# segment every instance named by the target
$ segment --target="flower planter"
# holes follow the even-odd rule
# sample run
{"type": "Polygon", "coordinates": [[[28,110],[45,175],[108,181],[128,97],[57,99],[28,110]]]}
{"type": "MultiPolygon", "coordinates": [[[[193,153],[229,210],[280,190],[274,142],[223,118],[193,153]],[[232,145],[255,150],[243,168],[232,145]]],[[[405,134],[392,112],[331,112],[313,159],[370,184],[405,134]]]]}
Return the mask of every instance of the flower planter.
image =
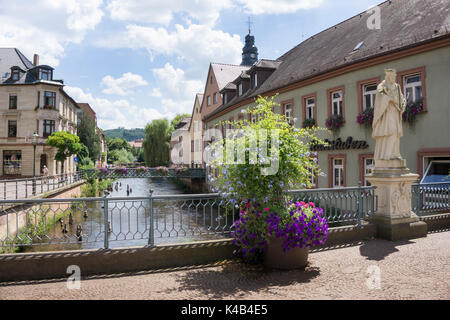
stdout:
{"type": "Polygon", "coordinates": [[[269,268],[286,270],[293,269],[300,269],[305,268],[308,262],[309,247],[307,248],[293,248],[286,252],[283,249],[283,244],[284,238],[271,238],[268,244],[264,253],[264,265],[269,268]]]}

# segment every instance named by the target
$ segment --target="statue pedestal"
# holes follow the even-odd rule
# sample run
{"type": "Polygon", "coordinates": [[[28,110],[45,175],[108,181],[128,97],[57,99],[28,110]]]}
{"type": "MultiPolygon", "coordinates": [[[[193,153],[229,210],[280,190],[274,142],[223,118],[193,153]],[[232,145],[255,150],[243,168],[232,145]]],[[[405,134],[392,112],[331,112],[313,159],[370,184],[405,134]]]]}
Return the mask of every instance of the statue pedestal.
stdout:
{"type": "Polygon", "coordinates": [[[405,160],[376,160],[375,167],[372,174],[365,177],[372,185],[377,187],[375,193],[378,197],[378,209],[371,221],[377,224],[377,231],[378,237],[392,241],[413,239],[427,236],[427,224],[420,221],[418,216],[412,210],[411,200],[412,196],[411,186],[417,181],[419,175],[409,173],[405,160]]]}

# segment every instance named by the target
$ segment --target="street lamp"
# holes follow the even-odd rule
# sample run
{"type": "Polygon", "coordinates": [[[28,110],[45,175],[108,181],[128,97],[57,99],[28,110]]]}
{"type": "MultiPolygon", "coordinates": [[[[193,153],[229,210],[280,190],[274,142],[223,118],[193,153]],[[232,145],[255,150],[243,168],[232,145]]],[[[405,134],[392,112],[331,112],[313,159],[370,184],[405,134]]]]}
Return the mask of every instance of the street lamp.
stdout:
{"type": "Polygon", "coordinates": [[[36,158],[36,148],[38,141],[39,136],[36,132],[32,135],[32,139],[31,139],[33,146],[33,175],[32,194],[35,195],[36,195],[36,168],[35,164],[36,158]]]}

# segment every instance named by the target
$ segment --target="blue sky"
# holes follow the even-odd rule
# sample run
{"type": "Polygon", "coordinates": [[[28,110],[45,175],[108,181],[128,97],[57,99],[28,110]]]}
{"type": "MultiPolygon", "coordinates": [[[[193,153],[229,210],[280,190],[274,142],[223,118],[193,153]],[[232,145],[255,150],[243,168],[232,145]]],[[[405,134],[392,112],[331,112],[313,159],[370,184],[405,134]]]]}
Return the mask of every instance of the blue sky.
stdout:
{"type": "Polygon", "coordinates": [[[191,0],[42,0],[38,1],[24,0],[16,1],[0,0],[0,47],[16,47],[32,60],[34,52],[40,54],[40,63],[55,66],[55,79],[64,79],[67,92],[78,102],[89,102],[97,113],[99,125],[102,129],[143,127],[151,120],[164,117],[171,118],[179,112],[191,112],[195,94],[202,91],[210,62],[240,64],[244,38],[247,33],[247,22],[249,16],[253,22],[252,32],[255,36],[260,58],[275,59],[298,44],[304,39],[357,14],[383,1],[379,0],[348,0],[344,1],[326,0],[191,0]]]}

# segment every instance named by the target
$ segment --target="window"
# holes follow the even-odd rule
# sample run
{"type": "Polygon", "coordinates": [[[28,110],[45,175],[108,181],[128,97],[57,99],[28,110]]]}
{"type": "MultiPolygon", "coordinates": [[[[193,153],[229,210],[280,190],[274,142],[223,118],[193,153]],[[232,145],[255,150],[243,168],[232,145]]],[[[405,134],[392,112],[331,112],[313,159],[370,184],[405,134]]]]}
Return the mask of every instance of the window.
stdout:
{"type": "Polygon", "coordinates": [[[4,150],[3,153],[3,174],[6,175],[21,175],[21,151],[16,151],[4,150]]]}
{"type": "Polygon", "coordinates": [[[193,139],[191,142],[191,152],[194,152],[195,150],[195,145],[193,139]]]}
{"type": "Polygon", "coordinates": [[[374,108],[375,104],[375,99],[377,92],[377,84],[370,84],[368,85],[364,85],[363,88],[363,111],[368,109],[369,108],[374,108]]]}
{"type": "Polygon", "coordinates": [[[13,94],[12,93],[9,97],[9,109],[17,109],[17,95],[13,94]]]}
{"type": "Polygon", "coordinates": [[[55,121],[53,120],[44,120],[43,125],[43,136],[46,138],[52,134],[54,131],[55,133],[55,121]]]}
{"type": "Polygon", "coordinates": [[[408,103],[413,103],[422,99],[423,97],[422,82],[422,78],[420,74],[415,74],[417,75],[408,76],[404,77],[404,83],[403,81],[404,90],[404,94],[406,99],[408,103]]]}
{"type": "Polygon", "coordinates": [[[211,97],[209,96],[207,96],[207,106],[210,106],[211,104],[211,97]]]}
{"type": "Polygon", "coordinates": [[[11,138],[17,137],[17,121],[13,120],[9,120],[8,123],[8,137],[11,138]]]}
{"type": "Polygon", "coordinates": [[[218,94],[216,93],[214,93],[213,98],[213,103],[216,104],[218,103],[218,94]]]}
{"type": "Polygon", "coordinates": [[[375,77],[368,79],[362,80],[357,82],[358,106],[358,113],[360,114],[369,108],[374,108],[378,85],[381,81],[381,77],[375,77]]]}
{"type": "Polygon", "coordinates": [[[56,93],[54,92],[45,91],[44,94],[44,107],[47,108],[55,108],[56,106],[56,93]]]}
{"type": "Polygon", "coordinates": [[[225,92],[223,95],[223,104],[227,104],[228,103],[227,99],[227,95],[225,92]]]}
{"type": "Polygon", "coordinates": [[[332,114],[335,115],[343,115],[343,95],[342,91],[332,92],[332,114]]]}
{"type": "Polygon", "coordinates": [[[288,103],[290,104],[285,104],[284,107],[284,116],[285,116],[287,121],[290,123],[291,123],[292,119],[293,112],[292,108],[292,104],[288,103]]]}
{"type": "MultiPolygon", "coordinates": [[[[364,161],[364,177],[367,175],[372,174],[375,166],[375,162],[373,158],[365,158],[364,161]]],[[[371,184],[366,180],[368,179],[364,178],[364,186],[371,186],[371,184]]]]}
{"type": "Polygon", "coordinates": [[[238,96],[241,96],[243,92],[243,87],[242,83],[239,83],[238,88],[238,96]]]}
{"type": "Polygon", "coordinates": [[[18,81],[20,78],[20,70],[16,69],[14,69],[13,71],[12,69],[12,73],[11,77],[13,81],[18,81]]]}
{"type": "Polygon", "coordinates": [[[306,119],[313,119],[315,118],[314,114],[315,104],[315,99],[314,97],[306,100],[306,119]]]}
{"type": "Polygon", "coordinates": [[[339,159],[333,159],[333,188],[337,188],[345,186],[344,185],[344,161],[345,160],[337,158],[339,159]]]}
{"type": "Polygon", "coordinates": [[[329,188],[341,188],[346,186],[346,154],[340,154],[336,155],[330,154],[328,157],[329,160],[328,165],[328,170],[329,188]]]}
{"type": "Polygon", "coordinates": [[[51,70],[41,69],[40,70],[40,77],[38,77],[42,80],[52,80],[52,72],[51,70]]]}
{"type": "Polygon", "coordinates": [[[402,71],[397,73],[397,81],[400,85],[403,93],[408,104],[416,102],[421,101],[423,106],[423,112],[427,112],[426,85],[426,68],[424,66],[416,68],[402,71]]]}
{"type": "Polygon", "coordinates": [[[253,83],[253,88],[256,88],[258,86],[258,82],[257,73],[255,73],[253,83]]]}

